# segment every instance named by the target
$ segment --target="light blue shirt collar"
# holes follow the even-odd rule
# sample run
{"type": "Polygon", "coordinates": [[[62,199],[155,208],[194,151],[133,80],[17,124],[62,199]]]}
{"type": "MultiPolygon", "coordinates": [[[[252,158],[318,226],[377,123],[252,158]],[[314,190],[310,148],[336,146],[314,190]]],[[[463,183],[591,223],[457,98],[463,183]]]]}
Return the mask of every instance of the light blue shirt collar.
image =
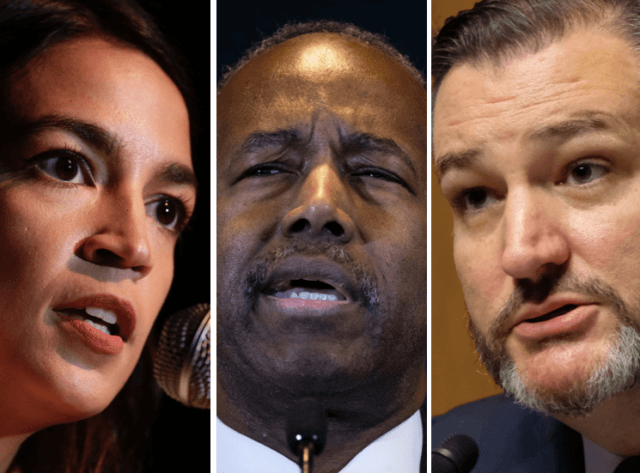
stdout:
{"type": "Polygon", "coordinates": [[[612,473],[615,469],[624,459],[624,457],[619,456],[608,451],[601,446],[591,441],[583,435],[582,435],[585,459],[585,473],[612,473]]]}

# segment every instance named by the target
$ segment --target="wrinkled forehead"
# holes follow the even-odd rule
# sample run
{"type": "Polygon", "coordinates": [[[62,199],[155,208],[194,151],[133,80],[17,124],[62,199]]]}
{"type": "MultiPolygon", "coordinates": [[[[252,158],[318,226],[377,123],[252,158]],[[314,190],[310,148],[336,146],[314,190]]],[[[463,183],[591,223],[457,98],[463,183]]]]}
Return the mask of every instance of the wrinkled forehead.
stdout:
{"type": "Polygon", "coordinates": [[[354,129],[361,132],[392,135],[383,137],[405,142],[407,146],[426,157],[426,91],[399,63],[374,47],[335,34],[315,33],[293,38],[266,51],[252,60],[228,81],[218,97],[218,151],[220,159],[243,138],[256,131],[272,131],[311,123],[318,114],[328,113],[340,119],[354,129]]]}

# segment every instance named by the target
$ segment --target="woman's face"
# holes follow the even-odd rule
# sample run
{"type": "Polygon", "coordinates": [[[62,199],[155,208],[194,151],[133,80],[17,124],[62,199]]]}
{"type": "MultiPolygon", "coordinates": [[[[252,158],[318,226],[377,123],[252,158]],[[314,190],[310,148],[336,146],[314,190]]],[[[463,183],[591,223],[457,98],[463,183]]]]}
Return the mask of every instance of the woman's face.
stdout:
{"type": "Polygon", "coordinates": [[[187,109],[179,90],[158,65],[141,52],[96,38],[80,38],[57,45],[32,61],[11,80],[0,103],[0,325],[0,434],[34,431],[47,425],[88,417],[104,409],[122,387],[134,367],[172,281],[174,248],[180,231],[195,206],[195,193],[187,109]],[[94,327],[87,322],[90,312],[93,317],[94,327]]]}

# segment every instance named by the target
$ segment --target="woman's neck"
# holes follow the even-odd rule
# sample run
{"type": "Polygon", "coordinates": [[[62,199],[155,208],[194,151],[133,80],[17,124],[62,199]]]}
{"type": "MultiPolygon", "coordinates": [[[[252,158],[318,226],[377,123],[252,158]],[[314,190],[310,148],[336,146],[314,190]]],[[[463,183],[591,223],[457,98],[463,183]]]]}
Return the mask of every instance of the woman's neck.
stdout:
{"type": "Polygon", "coordinates": [[[0,438],[0,473],[8,473],[8,469],[12,461],[22,444],[30,434],[22,434],[0,438]]]}

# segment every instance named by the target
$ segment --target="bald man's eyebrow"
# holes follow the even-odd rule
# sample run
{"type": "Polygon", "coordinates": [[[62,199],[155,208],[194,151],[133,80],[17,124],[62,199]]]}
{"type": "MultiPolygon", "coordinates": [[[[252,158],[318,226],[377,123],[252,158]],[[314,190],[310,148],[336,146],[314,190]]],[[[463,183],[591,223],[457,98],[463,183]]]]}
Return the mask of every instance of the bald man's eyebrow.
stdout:
{"type": "Polygon", "coordinates": [[[471,166],[477,159],[481,153],[478,149],[473,148],[464,151],[447,153],[436,159],[434,165],[436,174],[441,182],[446,172],[452,169],[463,169],[471,166]]]}
{"type": "Polygon", "coordinates": [[[340,134],[340,142],[343,152],[351,153],[370,152],[378,152],[383,154],[396,156],[408,166],[415,175],[416,171],[412,161],[409,156],[393,139],[377,137],[367,133],[355,132],[357,133],[340,134]]]}
{"type": "Polygon", "coordinates": [[[284,148],[297,145],[302,141],[302,137],[300,131],[294,128],[290,128],[286,129],[282,129],[271,132],[259,132],[251,133],[244,142],[241,147],[241,154],[248,154],[270,148],[284,148]]]}

